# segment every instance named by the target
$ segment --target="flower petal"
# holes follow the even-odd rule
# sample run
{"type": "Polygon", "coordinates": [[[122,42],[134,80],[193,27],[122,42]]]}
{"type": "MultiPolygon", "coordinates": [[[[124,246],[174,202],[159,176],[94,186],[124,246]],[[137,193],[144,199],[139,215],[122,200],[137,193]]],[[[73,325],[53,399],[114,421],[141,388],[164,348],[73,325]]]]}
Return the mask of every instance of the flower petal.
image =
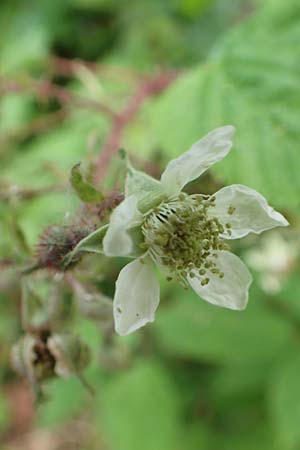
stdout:
{"type": "Polygon", "coordinates": [[[231,148],[232,144],[231,139],[235,131],[234,126],[227,126],[216,129],[197,142],[186,152],[177,158],[169,162],[161,177],[161,182],[167,194],[170,195],[178,194],[187,183],[197,178],[211,166],[225,157],[231,148]]]}
{"type": "Polygon", "coordinates": [[[188,281],[193,290],[206,301],[215,305],[235,310],[241,310],[246,307],[248,300],[248,291],[252,281],[252,277],[249,271],[243,262],[235,254],[225,251],[216,251],[217,257],[215,261],[218,268],[224,273],[224,277],[221,278],[216,274],[208,272],[207,276],[209,279],[208,285],[201,286],[201,278],[195,270],[193,278],[188,275],[188,281]]]}
{"type": "Polygon", "coordinates": [[[127,231],[132,228],[139,225],[142,221],[143,217],[137,207],[137,198],[134,196],[129,196],[115,208],[111,215],[109,226],[103,241],[103,246],[104,254],[108,256],[128,256],[132,251],[134,246],[132,240],[127,231]]]}
{"type": "Polygon", "coordinates": [[[215,194],[216,200],[216,207],[210,209],[209,214],[218,218],[223,225],[231,224],[230,232],[225,232],[223,237],[227,239],[233,239],[240,238],[251,232],[258,234],[266,230],[279,226],[286,226],[290,224],[287,221],[281,214],[270,207],[264,197],[254,190],[246,186],[240,185],[231,185],[220,190],[215,194]]]}
{"type": "Polygon", "coordinates": [[[153,271],[153,264],[149,257],[137,259],[124,267],[120,273],[116,285],[116,291],[114,301],[114,309],[115,329],[118,334],[123,336],[131,333],[149,322],[153,322],[155,312],[159,303],[159,283],[153,271]]]}

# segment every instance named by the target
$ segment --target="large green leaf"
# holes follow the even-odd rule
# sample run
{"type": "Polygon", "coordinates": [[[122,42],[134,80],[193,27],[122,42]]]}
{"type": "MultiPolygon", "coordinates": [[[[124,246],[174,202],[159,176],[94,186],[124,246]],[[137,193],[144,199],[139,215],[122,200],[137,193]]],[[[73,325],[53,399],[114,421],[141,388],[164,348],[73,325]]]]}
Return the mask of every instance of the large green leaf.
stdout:
{"type": "Polygon", "coordinates": [[[8,162],[6,167],[2,171],[1,175],[9,182],[16,183],[33,188],[39,188],[51,185],[55,182],[67,180],[68,174],[72,166],[81,160],[86,151],[87,135],[97,127],[102,131],[105,129],[106,123],[102,116],[84,112],[77,112],[62,124],[47,133],[41,135],[21,153],[16,153],[14,157],[8,162]]]}
{"type": "Polygon", "coordinates": [[[269,401],[270,411],[273,422],[274,431],[280,445],[278,448],[283,448],[287,450],[295,450],[299,448],[300,442],[300,430],[299,426],[300,418],[300,385],[299,381],[300,365],[300,359],[299,352],[297,349],[296,353],[290,352],[288,360],[280,366],[272,381],[269,393],[269,401]]]}
{"type": "MultiPolygon", "coordinates": [[[[233,426],[233,429],[223,434],[219,433],[215,433],[214,447],[209,447],[209,449],[236,450],[277,450],[278,448],[275,443],[269,426],[265,419],[260,417],[261,423],[262,424],[253,426],[251,418],[251,414],[259,414],[259,411],[248,411],[248,416],[245,417],[244,429],[240,431],[240,426],[233,426]]],[[[285,447],[284,450],[288,450],[285,447]]],[[[280,448],[283,450],[283,447],[280,448]]]]}
{"type": "Polygon", "coordinates": [[[156,363],[142,362],[125,374],[117,376],[103,391],[99,393],[101,418],[105,433],[110,443],[110,447],[116,450],[170,450],[175,448],[179,429],[179,422],[176,391],[166,371],[156,363]]]}
{"type": "Polygon", "coordinates": [[[216,127],[229,123],[235,125],[237,129],[235,147],[229,156],[213,169],[225,182],[246,184],[262,192],[275,206],[292,208],[299,204],[300,182],[298,171],[300,164],[299,137],[300,133],[298,114],[300,103],[300,48],[297,44],[300,39],[300,5],[294,0],[281,3],[277,2],[271,4],[228,33],[224,41],[213,53],[208,61],[179,78],[153,106],[151,114],[154,131],[160,145],[173,157],[185,150],[205,133],[216,127]]]}
{"type": "Polygon", "coordinates": [[[63,22],[67,2],[60,2],[49,0],[43,2],[39,2],[35,0],[29,0],[25,3],[18,0],[10,3],[1,2],[1,10],[0,25],[1,31],[0,54],[0,63],[4,74],[9,74],[12,72],[17,72],[22,68],[34,67],[44,61],[50,48],[51,43],[55,35],[63,22]]]}
{"type": "Polygon", "coordinates": [[[248,366],[273,364],[279,360],[282,354],[291,343],[292,327],[264,305],[261,298],[250,294],[250,304],[244,312],[236,312],[209,305],[192,293],[177,290],[172,296],[172,304],[164,310],[159,310],[156,315],[156,320],[153,327],[161,347],[167,354],[179,356],[184,359],[188,358],[197,361],[248,366]]]}
{"type": "Polygon", "coordinates": [[[87,394],[77,378],[74,377],[66,379],[54,379],[47,387],[47,400],[39,406],[37,417],[37,422],[40,427],[53,427],[60,426],[72,418],[77,416],[81,410],[82,406],[87,404],[84,402],[88,400],[87,394]]]}

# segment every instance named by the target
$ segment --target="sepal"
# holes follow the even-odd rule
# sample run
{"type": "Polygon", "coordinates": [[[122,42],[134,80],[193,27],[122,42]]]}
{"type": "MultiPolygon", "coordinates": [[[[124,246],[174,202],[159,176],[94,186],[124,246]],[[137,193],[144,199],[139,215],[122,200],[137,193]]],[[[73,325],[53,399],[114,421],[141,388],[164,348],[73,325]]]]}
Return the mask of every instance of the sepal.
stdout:
{"type": "Polygon", "coordinates": [[[72,167],[71,171],[70,182],[77,195],[83,202],[88,203],[93,203],[100,202],[103,198],[103,194],[95,189],[90,183],[85,180],[82,174],[80,169],[81,163],[78,163],[72,167]]]}
{"type": "Polygon", "coordinates": [[[67,254],[62,263],[65,270],[72,262],[75,259],[82,253],[88,252],[93,253],[103,254],[103,247],[102,242],[106,232],[108,228],[108,225],[104,225],[91,233],[79,242],[73,250],[68,254],[67,254]]]}
{"type": "Polygon", "coordinates": [[[125,198],[133,194],[139,200],[143,198],[143,197],[151,192],[162,192],[162,187],[160,182],[154,178],[145,173],[141,171],[136,170],[132,165],[125,151],[122,151],[126,154],[127,172],[125,182],[125,198]]]}

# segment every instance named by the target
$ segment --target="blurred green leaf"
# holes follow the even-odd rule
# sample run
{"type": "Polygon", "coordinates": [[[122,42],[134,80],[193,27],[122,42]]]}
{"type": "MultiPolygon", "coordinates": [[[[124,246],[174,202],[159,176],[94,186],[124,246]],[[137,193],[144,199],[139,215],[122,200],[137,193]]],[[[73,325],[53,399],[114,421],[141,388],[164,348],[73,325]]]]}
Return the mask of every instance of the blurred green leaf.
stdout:
{"type": "Polygon", "coordinates": [[[300,385],[299,381],[300,365],[300,356],[298,350],[296,353],[290,352],[286,360],[278,369],[271,381],[268,398],[269,402],[269,409],[273,423],[274,432],[278,440],[280,447],[286,450],[295,450],[299,448],[300,442],[300,430],[299,426],[300,416],[300,385]]]}
{"type": "Polygon", "coordinates": [[[62,22],[64,15],[66,2],[59,2],[56,0],[45,0],[43,3],[36,0],[28,0],[26,3],[19,0],[1,5],[0,26],[1,30],[0,55],[0,64],[5,74],[18,71],[22,68],[40,66],[47,56],[55,33],[62,22]]]}
{"type": "Polygon", "coordinates": [[[298,267],[296,266],[295,270],[291,273],[289,275],[283,283],[281,291],[275,296],[286,310],[290,311],[290,315],[294,317],[295,321],[299,321],[300,317],[300,305],[299,298],[300,286],[300,282],[298,270],[298,267]]]}
{"type": "Polygon", "coordinates": [[[29,203],[23,205],[22,209],[20,209],[19,220],[26,237],[30,245],[32,246],[36,245],[38,238],[45,229],[54,224],[62,224],[66,225],[68,222],[68,217],[72,216],[78,207],[78,202],[75,196],[68,193],[51,193],[35,198],[29,203]]]}
{"type": "Polygon", "coordinates": [[[77,378],[72,377],[67,379],[56,379],[49,384],[47,388],[47,400],[39,406],[37,418],[38,424],[43,427],[51,427],[62,426],[63,423],[77,416],[82,409],[84,400],[87,396],[85,389],[77,378]]]}
{"type": "MultiPolygon", "coordinates": [[[[250,422],[245,426],[246,429],[242,430],[233,425],[231,430],[226,430],[226,433],[215,433],[214,447],[210,447],[208,450],[212,448],[226,450],[267,450],[277,450],[278,448],[274,441],[272,433],[269,426],[264,417],[260,417],[260,425],[254,425],[250,422]]],[[[288,450],[285,448],[281,447],[281,450],[288,450]]]]}
{"type": "Polygon", "coordinates": [[[30,117],[31,113],[32,103],[32,99],[30,95],[22,93],[15,94],[14,92],[3,97],[0,102],[0,110],[1,118],[0,127],[1,133],[6,132],[12,132],[19,127],[24,126],[30,117]]]}
{"type": "Polygon", "coordinates": [[[201,421],[194,421],[192,422],[188,421],[184,426],[182,435],[178,438],[177,445],[175,448],[177,450],[185,449],[186,450],[208,450],[214,448],[212,447],[213,443],[212,434],[209,428],[201,421]]]}
{"type": "Polygon", "coordinates": [[[213,3],[211,0],[180,0],[176,3],[178,3],[178,11],[184,16],[188,18],[194,18],[201,14],[206,9],[213,3]]]}
{"type": "Polygon", "coordinates": [[[95,114],[87,112],[78,112],[73,115],[66,121],[47,133],[40,135],[21,153],[16,153],[3,170],[3,175],[9,181],[27,186],[40,188],[46,186],[54,182],[58,183],[67,180],[68,174],[72,166],[86,154],[87,146],[87,140],[90,132],[94,132],[97,126],[104,133],[106,123],[104,118],[95,114]]]}
{"type": "Polygon", "coordinates": [[[254,364],[263,365],[274,363],[282,358],[280,351],[284,352],[291,340],[292,327],[264,305],[259,298],[250,295],[250,303],[244,312],[236,312],[215,307],[206,303],[191,292],[184,292],[180,293],[172,291],[172,303],[164,310],[159,309],[153,328],[160,346],[169,354],[178,357],[223,364],[244,365],[250,366],[254,364]]]}
{"type": "Polygon", "coordinates": [[[158,364],[158,363],[150,362],[141,362],[134,368],[122,375],[117,376],[106,386],[105,390],[99,393],[99,405],[100,415],[108,441],[114,450],[169,450],[173,450],[176,445],[180,425],[178,413],[177,393],[167,372],[158,364]]]}
{"type": "Polygon", "coordinates": [[[255,365],[253,364],[250,371],[248,365],[242,365],[238,367],[231,365],[223,367],[217,370],[212,382],[213,394],[216,404],[224,405],[226,409],[231,406],[234,401],[241,402],[241,398],[247,398],[247,402],[250,397],[255,397],[255,395],[260,394],[264,390],[266,381],[273,371],[273,365],[255,365]]]}
{"type": "Polygon", "coordinates": [[[152,110],[153,132],[159,137],[158,141],[172,158],[187,149],[191,144],[213,128],[230,123],[237,127],[236,147],[226,159],[214,168],[215,173],[227,182],[246,184],[262,192],[276,206],[290,208],[299,205],[300,183],[297,169],[300,165],[300,153],[298,149],[300,129],[297,117],[300,104],[300,92],[298,80],[300,68],[299,63],[300,56],[299,47],[294,44],[300,40],[300,4],[294,0],[282,3],[273,3],[228,33],[222,44],[212,53],[206,64],[197,67],[182,77],[157,101],[152,110]]]}

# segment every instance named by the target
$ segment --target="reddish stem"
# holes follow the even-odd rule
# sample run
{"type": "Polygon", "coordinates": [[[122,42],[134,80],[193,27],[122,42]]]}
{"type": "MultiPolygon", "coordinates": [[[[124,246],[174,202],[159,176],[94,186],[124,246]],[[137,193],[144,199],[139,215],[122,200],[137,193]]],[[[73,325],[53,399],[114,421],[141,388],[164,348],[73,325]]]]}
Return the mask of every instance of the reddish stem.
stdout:
{"type": "Polygon", "coordinates": [[[113,119],[112,127],[96,163],[94,179],[97,186],[106,173],[112,157],[120,149],[123,133],[127,125],[133,120],[143,104],[149,97],[157,95],[167,88],[175,79],[178,75],[178,72],[174,71],[165,71],[147,79],[139,84],[134,95],[129,100],[129,101],[122,111],[113,119]]]}

